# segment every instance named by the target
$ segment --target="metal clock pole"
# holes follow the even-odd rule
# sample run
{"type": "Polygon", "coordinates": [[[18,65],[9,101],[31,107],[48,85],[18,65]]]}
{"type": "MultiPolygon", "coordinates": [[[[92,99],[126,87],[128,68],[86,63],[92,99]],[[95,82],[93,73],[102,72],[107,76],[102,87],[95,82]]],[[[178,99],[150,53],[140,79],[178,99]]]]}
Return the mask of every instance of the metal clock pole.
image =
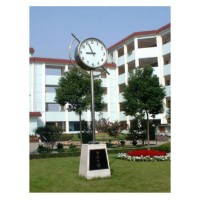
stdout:
{"type": "Polygon", "coordinates": [[[93,70],[90,70],[90,74],[91,88],[91,124],[93,139],[92,143],[95,143],[95,119],[94,104],[94,77],[93,70]]]}

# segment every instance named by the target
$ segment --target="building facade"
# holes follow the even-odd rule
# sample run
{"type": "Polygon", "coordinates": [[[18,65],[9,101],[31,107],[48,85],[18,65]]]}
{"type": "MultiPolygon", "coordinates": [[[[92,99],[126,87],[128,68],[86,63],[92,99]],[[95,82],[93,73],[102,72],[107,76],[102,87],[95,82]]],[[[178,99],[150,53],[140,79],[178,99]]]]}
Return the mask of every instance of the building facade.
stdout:
{"type": "MultiPolygon", "coordinates": [[[[166,117],[167,110],[170,106],[171,96],[171,48],[170,32],[171,28],[170,23],[158,29],[134,33],[130,35],[108,48],[108,61],[105,67],[108,69],[109,74],[102,74],[101,78],[104,89],[104,101],[106,105],[103,111],[95,113],[95,119],[98,120],[104,118],[112,122],[117,121],[125,122],[129,124],[133,117],[125,116],[120,106],[123,101],[122,91],[128,80],[129,72],[142,65],[149,64],[154,68],[154,72],[159,78],[160,82],[165,88],[166,92],[166,96],[164,100],[165,110],[163,114],[156,115],[156,119],[160,120],[161,124],[169,124],[170,122],[166,117]]],[[[65,72],[70,71],[73,67],[70,60],[61,59],[43,58],[34,57],[34,49],[30,47],[29,86],[29,98],[30,130],[30,134],[34,134],[34,129],[39,126],[50,125],[58,125],[62,127],[65,133],[73,133],[79,131],[79,117],[73,112],[68,112],[66,108],[61,106],[54,101],[55,97],[55,90],[58,85],[58,82],[60,78],[65,72]]],[[[91,121],[91,111],[83,112],[82,120],[91,121]]]]}

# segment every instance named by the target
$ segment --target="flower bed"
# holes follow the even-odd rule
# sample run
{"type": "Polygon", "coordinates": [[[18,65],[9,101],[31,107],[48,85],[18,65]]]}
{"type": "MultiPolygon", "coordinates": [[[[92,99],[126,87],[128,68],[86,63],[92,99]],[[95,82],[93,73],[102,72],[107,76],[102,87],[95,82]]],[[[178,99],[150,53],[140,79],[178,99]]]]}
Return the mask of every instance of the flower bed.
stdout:
{"type": "Polygon", "coordinates": [[[170,155],[165,152],[166,151],[150,150],[132,150],[134,151],[130,151],[127,153],[118,153],[117,158],[122,159],[128,160],[131,161],[165,161],[170,160],[170,155]]]}
{"type": "Polygon", "coordinates": [[[127,154],[127,155],[132,156],[151,156],[149,157],[158,156],[166,156],[166,152],[165,151],[153,150],[132,150],[134,151],[129,151],[127,154]]]}

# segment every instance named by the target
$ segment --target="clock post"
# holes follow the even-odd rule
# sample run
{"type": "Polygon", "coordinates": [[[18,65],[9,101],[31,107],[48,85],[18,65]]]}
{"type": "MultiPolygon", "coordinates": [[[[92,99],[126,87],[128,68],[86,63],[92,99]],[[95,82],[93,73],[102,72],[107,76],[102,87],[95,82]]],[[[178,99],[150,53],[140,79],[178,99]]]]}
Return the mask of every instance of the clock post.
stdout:
{"type": "MultiPolygon", "coordinates": [[[[104,66],[107,61],[107,50],[103,42],[98,39],[94,38],[90,38],[86,39],[81,42],[73,33],[74,40],[70,46],[70,54],[71,52],[71,47],[75,39],[79,43],[75,51],[74,57],[77,64],[81,69],[85,70],[90,71],[91,98],[91,119],[92,141],[87,144],[82,144],[81,149],[81,153],[79,169],[79,175],[86,177],[87,179],[108,177],[111,176],[110,168],[109,163],[106,144],[101,144],[96,142],[95,133],[95,121],[94,98],[94,73],[95,69],[102,67],[104,71],[108,73],[104,66]]],[[[78,70],[82,73],[88,77],[88,73],[83,73],[85,72],[78,70]]],[[[71,58],[71,53],[70,58],[73,66],[76,67],[74,63],[71,58]]]]}
{"type": "Polygon", "coordinates": [[[95,134],[95,118],[94,103],[94,77],[93,70],[90,70],[90,80],[91,84],[90,82],[91,86],[91,120],[92,136],[93,140],[92,141],[93,145],[96,141],[95,134]]]}

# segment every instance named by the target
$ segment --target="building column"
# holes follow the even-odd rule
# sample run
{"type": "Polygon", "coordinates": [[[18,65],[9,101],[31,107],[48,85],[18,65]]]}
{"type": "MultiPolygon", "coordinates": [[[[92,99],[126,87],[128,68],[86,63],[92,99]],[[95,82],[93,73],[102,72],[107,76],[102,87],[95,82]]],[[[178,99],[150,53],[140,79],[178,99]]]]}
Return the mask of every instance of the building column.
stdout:
{"type": "MultiPolygon", "coordinates": [[[[164,71],[164,60],[162,50],[163,43],[162,41],[162,37],[159,35],[156,36],[156,37],[158,52],[158,70],[159,74],[158,75],[160,84],[164,86],[165,86],[164,71]]],[[[160,115],[161,117],[161,124],[165,124],[167,123],[166,114],[166,98],[164,98],[164,113],[160,115]]]]}
{"type": "Polygon", "coordinates": [[[137,68],[139,65],[138,50],[138,39],[136,38],[134,38],[134,42],[135,52],[135,67],[137,68]]]}
{"type": "MultiPolygon", "coordinates": [[[[124,45],[124,61],[125,75],[125,85],[129,84],[128,83],[128,79],[129,73],[128,75],[129,71],[128,71],[127,56],[128,54],[127,45],[124,45]]],[[[130,119],[129,118],[131,117],[127,116],[126,117],[126,123],[129,124],[130,124],[130,119]]]]}

